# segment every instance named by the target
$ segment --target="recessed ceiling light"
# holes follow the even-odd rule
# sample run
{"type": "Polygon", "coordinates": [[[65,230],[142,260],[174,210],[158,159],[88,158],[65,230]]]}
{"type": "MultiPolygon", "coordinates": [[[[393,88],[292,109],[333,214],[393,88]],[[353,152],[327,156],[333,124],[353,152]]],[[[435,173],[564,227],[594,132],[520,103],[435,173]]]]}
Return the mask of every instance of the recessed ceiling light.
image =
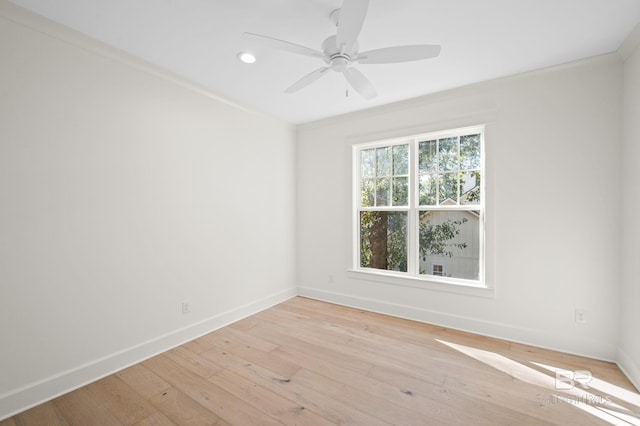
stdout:
{"type": "Polygon", "coordinates": [[[256,57],[252,53],[246,52],[239,52],[237,55],[238,59],[244,63],[251,64],[256,62],[256,57]]]}

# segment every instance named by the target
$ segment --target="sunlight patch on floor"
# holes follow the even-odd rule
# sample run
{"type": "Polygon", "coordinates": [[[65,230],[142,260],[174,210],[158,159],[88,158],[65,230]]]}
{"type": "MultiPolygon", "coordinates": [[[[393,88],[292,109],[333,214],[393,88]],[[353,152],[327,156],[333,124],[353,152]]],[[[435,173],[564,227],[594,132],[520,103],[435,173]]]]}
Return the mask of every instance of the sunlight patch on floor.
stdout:
{"type": "MultiPolygon", "coordinates": [[[[592,377],[588,384],[588,386],[599,390],[607,394],[636,406],[640,409],[640,394],[633,392],[597,378],[598,377],[592,377]]],[[[551,372],[555,372],[563,369],[532,361],[531,363],[547,370],[551,372]]]]}
{"type": "Polygon", "coordinates": [[[569,377],[562,376],[567,370],[553,367],[538,363],[532,363],[555,374],[553,377],[497,353],[437,339],[440,343],[511,376],[518,380],[550,390],[552,393],[550,397],[588,413],[613,425],[620,425],[624,426],[635,425],[640,426],[640,416],[628,409],[611,401],[612,396],[640,408],[640,395],[634,393],[592,376],[590,372],[581,372],[582,374],[569,377]],[[607,394],[607,396],[598,395],[584,390],[592,387],[607,394]]]}

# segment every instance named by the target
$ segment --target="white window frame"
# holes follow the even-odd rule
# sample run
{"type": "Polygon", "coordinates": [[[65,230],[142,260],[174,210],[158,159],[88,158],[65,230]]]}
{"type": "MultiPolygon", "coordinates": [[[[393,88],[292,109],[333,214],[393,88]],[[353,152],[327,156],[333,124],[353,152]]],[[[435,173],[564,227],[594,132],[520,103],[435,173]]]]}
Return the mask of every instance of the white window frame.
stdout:
{"type": "Polygon", "coordinates": [[[353,255],[352,272],[363,273],[375,281],[404,284],[410,282],[412,286],[422,286],[422,284],[441,284],[488,289],[485,279],[485,254],[486,250],[485,231],[486,172],[485,163],[485,124],[442,131],[419,134],[406,137],[352,144],[353,189],[352,193],[353,231],[352,239],[353,255]],[[468,134],[480,134],[480,203],[476,205],[436,206],[419,206],[418,169],[418,152],[419,142],[455,136],[463,136],[468,134]],[[472,210],[479,211],[479,275],[477,280],[423,274],[419,274],[419,245],[417,216],[423,210],[472,210]],[[404,144],[409,144],[409,183],[408,206],[361,207],[361,150],[404,144]],[[407,272],[360,267],[360,212],[365,210],[388,211],[407,211],[407,272]]]}

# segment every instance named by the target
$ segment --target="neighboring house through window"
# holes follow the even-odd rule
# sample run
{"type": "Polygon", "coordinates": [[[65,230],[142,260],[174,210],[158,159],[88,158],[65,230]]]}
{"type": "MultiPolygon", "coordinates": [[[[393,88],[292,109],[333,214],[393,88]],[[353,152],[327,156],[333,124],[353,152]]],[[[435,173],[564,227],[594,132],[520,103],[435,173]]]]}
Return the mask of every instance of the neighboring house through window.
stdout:
{"type": "Polygon", "coordinates": [[[480,126],[384,141],[354,145],[354,245],[355,269],[376,273],[392,274],[460,283],[471,282],[475,285],[483,281],[484,233],[483,155],[484,127],[480,126]]]}

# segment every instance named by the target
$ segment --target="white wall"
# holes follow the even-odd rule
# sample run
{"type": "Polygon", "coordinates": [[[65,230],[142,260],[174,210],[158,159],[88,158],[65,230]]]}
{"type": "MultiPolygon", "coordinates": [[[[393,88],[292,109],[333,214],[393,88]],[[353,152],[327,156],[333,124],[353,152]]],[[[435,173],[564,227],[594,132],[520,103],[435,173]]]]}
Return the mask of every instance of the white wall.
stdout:
{"type": "Polygon", "coordinates": [[[0,233],[0,418],[295,295],[295,132],[292,125],[229,103],[151,67],[24,12],[2,0],[0,4],[0,233]],[[181,315],[181,301],[190,300],[192,313],[181,315]]]}
{"type": "Polygon", "coordinates": [[[619,356],[619,364],[632,380],[637,388],[640,389],[640,262],[640,224],[637,217],[640,212],[640,188],[638,184],[638,177],[640,153],[640,46],[640,25],[636,30],[636,40],[626,59],[624,67],[623,164],[622,189],[622,225],[624,230],[622,239],[623,267],[621,293],[621,330],[619,356]]]}
{"type": "Polygon", "coordinates": [[[610,360],[617,358],[620,266],[620,189],[622,89],[622,63],[617,53],[584,61],[470,86],[375,109],[298,126],[298,262],[299,294],[485,334],[610,360]],[[487,205],[487,282],[496,289],[490,296],[443,291],[433,286],[418,287],[393,284],[351,272],[351,168],[350,147],[352,143],[480,124],[486,123],[487,205]],[[575,323],[575,308],[587,309],[587,324],[575,323]]]}

